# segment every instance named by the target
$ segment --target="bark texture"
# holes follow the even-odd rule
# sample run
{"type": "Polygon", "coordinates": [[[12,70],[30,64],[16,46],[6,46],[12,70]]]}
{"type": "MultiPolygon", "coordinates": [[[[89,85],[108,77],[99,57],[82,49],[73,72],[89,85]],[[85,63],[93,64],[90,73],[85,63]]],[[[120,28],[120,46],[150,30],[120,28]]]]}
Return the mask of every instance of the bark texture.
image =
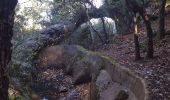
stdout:
{"type": "Polygon", "coordinates": [[[160,0],[160,11],[159,15],[160,13],[159,18],[160,16],[159,21],[159,34],[158,35],[160,40],[164,38],[165,36],[165,10],[166,0],[160,0]]]}
{"type": "Polygon", "coordinates": [[[134,27],[135,31],[134,36],[135,50],[135,60],[139,60],[141,58],[140,53],[140,48],[138,36],[138,29],[137,20],[137,16],[135,16],[134,19],[134,27]]]}
{"type": "Polygon", "coordinates": [[[14,16],[14,12],[15,12],[14,10],[17,3],[17,0],[1,0],[0,3],[0,99],[2,100],[6,100],[10,99],[8,97],[8,92],[9,82],[7,68],[8,70],[8,65],[11,59],[11,55],[12,51],[11,46],[12,48],[11,40],[13,35],[13,31],[12,28],[13,30],[14,16]]]}
{"type": "Polygon", "coordinates": [[[154,49],[153,48],[153,33],[150,20],[149,19],[148,15],[144,14],[146,15],[143,15],[143,17],[145,24],[147,32],[147,38],[148,36],[147,43],[148,47],[147,48],[147,57],[149,58],[153,58],[154,49]]]}

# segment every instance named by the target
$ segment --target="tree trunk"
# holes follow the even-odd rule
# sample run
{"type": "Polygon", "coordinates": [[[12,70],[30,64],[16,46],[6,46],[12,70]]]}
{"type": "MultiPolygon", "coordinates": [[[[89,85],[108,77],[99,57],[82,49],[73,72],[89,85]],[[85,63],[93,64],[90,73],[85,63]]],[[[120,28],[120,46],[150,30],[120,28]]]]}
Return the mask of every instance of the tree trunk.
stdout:
{"type": "Polygon", "coordinates": [[[88,22],[87,23],[89,27],[90,31],[91,36],[90,34],[91,39],[92,49],[94,49],[95,39],[94,34],[95,36],[95,34],[92,27],[90,20],[89,11],[84,3],[84,6],[86,10],[86,14],[88,22]]]}
{"type": "Polygon", "coordinates": [[[154,54],[153,45],[153,33],[151,25],[151,23],[147,14],[143,14],[142,17],[145,23],[146,28],[147,32],[148,42],[147,40],[148,45],[147,43],[148,46],[147,51],[147,57],[149,58],[153,58],[153,52],[154,54]]]}
{"type": "Polygon", "coordinates": [[[13,29],[12,31],[14,20],[14,12],[15,12],[14,10],[17,3],[17,0],[1,0],[0,3],[0,99],[2,100],[6,100],[10,99],[8,97],[8,92],[9,82],[7,70],[8,69],[8,65],[11,59],[11,55],[12,51],[11,47],[12,47],[11,41],[13,34],[13,29]]]}
{"type": "Polygon", "coordinates": [[[133,12],[135,13],[139,13],[142,17],[143,21],[144,20],[147,32],[148,41],[146,42],[148,42],[147,55],[148,58],[153,58],[153,52],[154,54],[153,45],[153,33],[150,20],[148,16],[145,8],[143,7],[145,6],[139,3],[135,0],[126,0],[126,4],[127,4],[129,9],[133,12]]]}
{"type": "Polygon", "coordinates": [[[135,49],[135,60],[139,60],[141,58],[140,53],[140,47],[138,39],[138,35],[135,33],[134,34],[135,49]]]}
{"type": "Polygon", "coordinates": [[[140,53],[140,47],[138,37],[138,28],[137,21],[137,17],[135,15],[134,20],[134,27],[135,31],[134,36],[135,50],[135,60],[139,60],[141,58],[140,53]]]}
{"type": "Polygon", "coordinates": [[[160,0],[160,10],[159,15],[160,13],[159,18],[160,16],[159,21],[159,30],[158,37],[160,40],[164,38],[165,36],[165,10],[166,0],[160,0]]]}
{"type": "Polygon", "coordinates": [[[109,39],[106,29],[105,25],[105,21],[103,17],[101,17],[102,24],[105,37],[105,43],[108,44],[109,43],[109,39]]]}

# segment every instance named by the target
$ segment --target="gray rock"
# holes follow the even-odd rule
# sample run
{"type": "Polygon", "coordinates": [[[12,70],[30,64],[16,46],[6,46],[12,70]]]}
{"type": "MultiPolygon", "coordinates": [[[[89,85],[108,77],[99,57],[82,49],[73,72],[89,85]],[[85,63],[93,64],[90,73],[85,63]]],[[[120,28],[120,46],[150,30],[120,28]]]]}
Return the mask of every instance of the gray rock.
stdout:
{"type": "Polygon", "coordinates": [[[79,84],[89,82],[91,81],[91,77],[93,73],[98,74],[100,70],[103,65],[101,57],[100,57],[97,55],[87,51],[87,50],[82,48],[82,47],[79,46],[60,45],[56,46],[50,47],[46,49],[41,53],[39,59],[40,57],[40,66],[44,66],[55,67],[58,69],[63,69],[66,73],[67,74],[72,75],[73,79],[75,84],[79,84]]]}
{"type": "MultiPolygon", "coordinates": [[[[78,67],[74,69],[73,76],[73,80],[74,84],[79,84],[89,82],[91,81],[91,77],[90,72],[88,67],[84,67],[78,66],[78,67]]],[[[82,66],[83,66],[83,65],[82,64],[82,66]]]]}
{"type": "Polygon", "coordinates": [[[73,83],[76,85],[88,82],[92,82],[91,89],[91,97],[89,98],[94,98],[94,100],[138,100],[136,97],[137,95],[137,98],[141,98],[139,100],[144,100],[145,92],[144,88],[143,87],[141,79],[135,76],[126,69],[118,65],[113,61],[107,57],[103,56],[99,54],[93,53],[82,48],[82,47],[74,45],[71,46],[67,45],[59,45],[55,46],[49,47],[39,54],[40,65],[38,66],[45,66],[49,64],[54,65],[50,67],[62,68],[67,74],[71,75],[73,79],[73,83]],[[126,90],[127,88],[128,92],[124,91],[120,91],[122,90],[126,90]],[[139,90],[138,87],[142,87],[139,90]],[[42,59],[42,58],[46,58],[47,59],[42,59]],[[135,87],[130,87],[133,86],[135,87]]]}
{"type": "Polygon", "coordinates": [[[99,91],[103,91],[109,87],[109,85],[111,85],[113,83],[111,78],[109,74],[104,70],[101,70],[99,76],[97,77],[96,84],[98,87],[99,91]]]}

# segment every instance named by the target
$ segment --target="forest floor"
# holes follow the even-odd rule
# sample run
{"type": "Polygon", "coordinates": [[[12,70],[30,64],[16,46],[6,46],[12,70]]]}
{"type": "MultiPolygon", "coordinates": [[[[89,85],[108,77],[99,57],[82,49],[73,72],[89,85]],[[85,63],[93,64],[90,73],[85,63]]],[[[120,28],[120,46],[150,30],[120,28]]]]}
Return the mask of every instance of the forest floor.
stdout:
{"type": "Polygon", "coordinates": [[[45,98],[49,100],[89,100],[90,88],[90,83],[87,83],[79,85],[73,85],[73,81],[71,76],[64,74],[64,73],[62,69],[50,68],[46,66],[47,67],[38,67],[37,77],[35,78],[34,79],[33,89],[41,98],[45,98]]]}
{"type": "MultiPolygon", "coordinates": [[[[147,45],[146,40],[146,32],[143,26],[140,30],[140,32],[139,32],[141,52],[142,59],[138,61],[135,61],[134,58],[134,47],[133,34],[130,34],[122,36],[118,36],[114,37],[114,43],[103,46],[96,51],[98,51],[107,55],[116,60],[116,62],[117,62],[126,67],[127,67],[140,76],[142,76],[146,81],[148,87],[149,93],[150,97],[151,95],[151,100],[170,100],[170,34],[167,35],[166,38],[160,41],[155,37],[154,40],[154,58],[152,59],[148,59],[144,56],[146,56],[146,49],[147,45]]],[[[166,29],[167,31],[169,27],[170,29],[170,16],[167,16],[166,19],[166,29]]],[[[153,29],[155,32],[158,28],[158,21],[153,21],[152,24],[153,29]]]]}

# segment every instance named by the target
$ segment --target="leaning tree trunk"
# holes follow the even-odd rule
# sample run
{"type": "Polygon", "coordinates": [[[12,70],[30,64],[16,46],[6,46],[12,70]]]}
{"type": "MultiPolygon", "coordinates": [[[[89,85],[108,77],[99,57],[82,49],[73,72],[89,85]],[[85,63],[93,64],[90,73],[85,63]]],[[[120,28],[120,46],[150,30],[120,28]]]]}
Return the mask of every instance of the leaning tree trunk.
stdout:
{"type": "Polygon", "coordinates": [[[17,3],[17,0],[1,0],[0,3],[0,99],[3,100],[8,100],[8,92],[9,82],[7,70],[7,65],[8,67],[9,62],[11,59],[11,52],[12,52],[11,48],[12,46],[11,41],[13,34],[13,29],[12,31],[14,20],[14,12],[15,12],[14,10],[17,3]]]}
{"type": "Polygon", "coordinates": [[[165,36],[165,10],[166,0],[160,0],[160,10],[159,15],[160,13],[159,18],[160,16],[159,21],[159,30],[158,37],[160,40],[164,38],[165,36]]]}

